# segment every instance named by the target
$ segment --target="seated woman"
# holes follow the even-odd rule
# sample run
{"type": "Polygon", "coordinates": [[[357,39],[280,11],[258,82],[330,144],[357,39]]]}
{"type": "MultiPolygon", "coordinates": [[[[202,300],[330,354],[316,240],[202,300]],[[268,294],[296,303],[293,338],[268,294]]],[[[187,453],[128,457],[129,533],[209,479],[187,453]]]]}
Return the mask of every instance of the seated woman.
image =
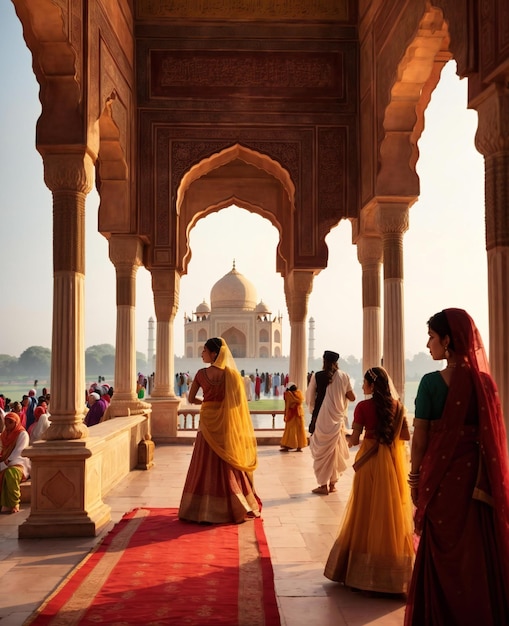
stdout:
{"type": "Polygon", "coordinates": [[[253,474],[257,464],[257,446],[242,379],[227,344],[220,338],[211,338],[205,343],[202,353],[202,360],[211,366],[199,370],[194,378],[189,395],[189,403],[200,404],[200,423],[178,513],[180,519],[205,523],[241,523],[247,518],[260,516],[260,503],[253,488],[253,474]],[[203,391],[203,401],[196,397],[200,387],[203,391]]]}
{"type": "Polygon", "coordinates": [[[18,513],[21,498],[20,483],[28,478],[30,474],[31,464],[30,460],[22,455],[23,450],[29,446],[29,435],[21,423],[20,415],[10,412],[5,415],[4,421],[5,426],[0,436],[1,449],[0,454],[0,504],[2,513],[18,513]]]}
{"type": "Polygon", "coordinates": [[[49,428],[50,424],[49,415],[47,411],[46,403],[43,404],[45,405],[36,407],[34,411],[34,423],[29,427],[28,431],[30,443],[31,444],[36,441],[42,439],[44,432],[49,428]]]}

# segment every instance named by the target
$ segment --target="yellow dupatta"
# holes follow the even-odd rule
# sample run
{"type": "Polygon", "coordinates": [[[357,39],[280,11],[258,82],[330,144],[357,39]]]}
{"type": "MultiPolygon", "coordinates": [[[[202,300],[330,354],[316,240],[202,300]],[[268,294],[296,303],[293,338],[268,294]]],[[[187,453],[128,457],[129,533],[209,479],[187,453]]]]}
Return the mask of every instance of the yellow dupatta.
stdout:
{"type": "Polygon", "coordinates": [[[225,394],[223,402],[205,402],[201,405],[200,416],[200,430],[209,445],[219,457],[236,469],[246,472],[251,483],[253,483],[253,473],[257,466],[257,445],[242,378],[236,368],[234,359],[225,341],[221,338],[222,346],[213,365],[225,371],[225,394]]]}

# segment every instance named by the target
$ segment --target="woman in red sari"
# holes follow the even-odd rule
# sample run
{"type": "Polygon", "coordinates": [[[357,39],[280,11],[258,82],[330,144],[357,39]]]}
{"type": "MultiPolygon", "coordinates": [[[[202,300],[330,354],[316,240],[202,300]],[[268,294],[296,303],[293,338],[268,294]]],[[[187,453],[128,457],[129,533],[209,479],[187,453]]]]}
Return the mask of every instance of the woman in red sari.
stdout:
{"type": "Polygon", "coordinates": [[[235,366],[235,362],[225,341],[220,338],[211,338],[205,343],[202,353],[202,360],[210,366],[200,369],[194,378],[188,397],[189,404],[200,404],[200,423],[178,513],[180,519],[204,523],[239,523],[250,517],[259,517],[261,507],[253,486],[253,474],[257,464],[257,445],[242,378],[235,366]],[[203,394],[203,400],[196,395],[201,387],[203,394]]]}
{"type": "Polygon", "coordinates": [[[434,360],[447,359],[446,369],[425,375],[420,384],[415,403],[415,416],[409,480],[415,509],[415,529],[420,538],[405,614],[405,626],[497,626],[509,623],[509,473],[506,432],[496,385],[490,375],[488,363],[480,335],[471,317],[463,309],[447,309],[435,315],[428,321],[429,335],[427,346],[434,360]]]}

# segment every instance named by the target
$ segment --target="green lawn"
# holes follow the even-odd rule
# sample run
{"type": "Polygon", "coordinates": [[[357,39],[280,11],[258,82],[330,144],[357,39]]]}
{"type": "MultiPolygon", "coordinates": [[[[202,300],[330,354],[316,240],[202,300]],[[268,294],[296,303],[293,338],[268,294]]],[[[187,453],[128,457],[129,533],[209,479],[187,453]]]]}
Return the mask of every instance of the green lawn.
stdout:
{"type": "MultiPolygon", "coordinates": [[[[0,382],[0,393],[4,395],[6,398],[10,398],[11,401],[21,401],[23,395],[28,395],[29,390],[33,387],[28,383],[11,382],[13,383],[0,382]]],[[[37,390],[39,396],[42,392],[42,387],[47,386],[45,382],[44,384],[37,384],[37,390]]],[[[33,386],[33,380],[32,383],[33,386]]]]}
{"type": "Polygon", "coordinates": [[[265,411],[274,410],[284,410],[284,400],[280,399],[271,398],[267,399],[261,399],[257,401],[249,401],[248,403],[250,411],[261,410],[265,411]]]}

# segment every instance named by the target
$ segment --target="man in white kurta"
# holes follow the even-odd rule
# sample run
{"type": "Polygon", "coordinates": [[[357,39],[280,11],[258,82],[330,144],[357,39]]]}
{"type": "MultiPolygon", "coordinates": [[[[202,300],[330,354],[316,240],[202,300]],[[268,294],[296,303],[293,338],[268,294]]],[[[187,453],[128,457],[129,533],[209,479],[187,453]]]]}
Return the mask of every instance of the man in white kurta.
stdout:
{"type": "Polygon", "coordinates": [[[335,484],[341,474],[347,467],[346,461],[349,457],[349,450],[346,438],[346,426],[349,401],[355,401],[355,396],[349,375],[338,368],[339,354],[331,351],[324,351],[324,370],[312,375],[306,393],[306,402],[309,410],[312,414],[317,400],[320,396],[319,389],[320,385],[326,385],[325,395],[317,413],[313,433],[310,438],[310,449],[314,460],[313,467],[319,487],[312,491],[316,494],[325,495],[336,490],[335,484]]]}

